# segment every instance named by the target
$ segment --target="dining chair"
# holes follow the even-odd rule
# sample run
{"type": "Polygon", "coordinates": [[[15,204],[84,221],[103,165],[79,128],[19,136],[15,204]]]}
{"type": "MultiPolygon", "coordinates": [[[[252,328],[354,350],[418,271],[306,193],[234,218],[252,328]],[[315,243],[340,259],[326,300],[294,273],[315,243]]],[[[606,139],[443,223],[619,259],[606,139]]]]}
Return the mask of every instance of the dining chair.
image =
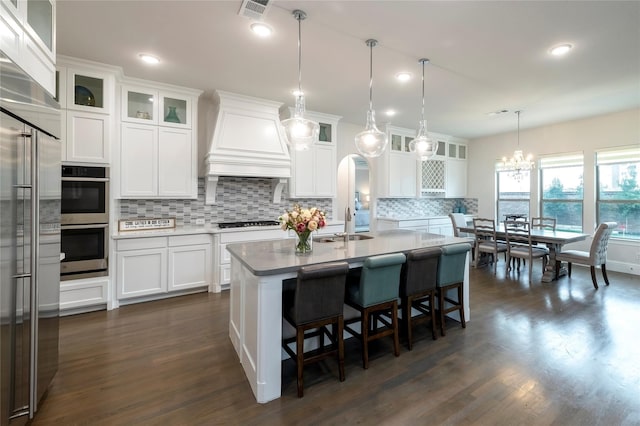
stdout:
{"type": "Polygon", "coordinates": [[[478,218],[474,218],[473,221],[474,232],[476,237],[475,246],[475,261],[474,266],[477,267],[480,259],[480,255],[484,253],[492,256],[492,260],[494,264],[494,275],[497,271],[497,257],[499,253],[505,253],[505,261],[506,257],[507,245],[504,243],[497,240],[495,228],[495,221],[492,219],[478,218]]]}
{"type": "Polygon", "coordinates": [[[438,246],[411,250],[406,256],[406,262],[402,265],[399,294],[401,302],[402,324],[406,332],[408,349],[412,350],[413,341],[412,328],[416,324],[430,320],[433,341],[437,339],[437,335],[435,299],[436,295],[438,266],[442,250],[438,246]],[[411,316],[414,310],[418,312],[417,316],[411,316]]]}
{"type": "Polygon", "coordinates": [[[458,311],[462,328],[466,328],[466,324],[464,312],[464,296],[463,291],[465,270],[467,259],[467,252],[471,250],[471,246],[465,243],[443,246],[438,267],[437,282],[438,307],[440,314],[440,324],[442,336],[445,336],[445,315],[448,313],[458,311]],[[456,299],[448,294],[450,290],[456,290],[456,299]]]}
{"type": "Polygon", "coordinates": [[[363,368],[367,369],[369,365],[369,357],[368,346],[369,342],[387,336],[393,336],[394,356],[399,356],[398,317],[398,303],[400,275],[402,266],[406,259],[404,253],[396,253],[369,257],[365,260],[360,271],[351,270],[348,276],[344,302],[349,306],[358,311],[360,315],[353,318],[345,319],[345,330],[360,340],[362,344],[362,352],[363,368]],[[360,321],[360,333],[349,325],[360,321]],[[390,317],[390,322],[386,319],[390,317]]]}
{"type": "Polygon", "coordinates": [[[556,231],[556,219],[549,217],[531,217],[531,229],[546,229],[556,231]]]}
{"type": "Polygon", "coordinates": [[[590,269],[593,285],[597,291],[598,285],[595,272],[595,267],[600,266],[605,283],[608,287],[609,283],[606,271],[606,263],[608,244],[609,239],[613,231],[617,226],[617,222],[604,222],[598,226],[594,234],[589,252],[576,250],[564,250],[556,254],[556,262],[566,261],[568,264],[568,276],[571,277],[572,263],[576,263],[590,266],[590,269]]]}
{"type": "Polygon", "coordinates": [[[303,370],[305,365],[336,355],[338,359],[340,381],[345,381],[344,362],[344,351],[343,330],[344,324],[343,313],[345,284],[349,267],[346,262],[334,262],[325,264],[306,266],[299,269],[297,279],[287,284],[294,284],[289,288],[283,284],[283,318],[291,324],[296,330],[295,336],[283,338],[282,347],[296,363],[297,371],[297,389],[298,397],[303,397],[303,370]],[[304,339],[318,337],[318,350],[305,355],[304,348],[304,339]],[[331,342],[330,350],[325,349],[325,335],[331,342]],[[289,345],[295,341],[295,353],[289,345]],[[331,332],[326,328],[331,325],[331,332]]]}
{"type": "Polygon", "coordinates": [[[471,244],[472,248],[472,260],[476,259],[474,250],[475,246],[475,236],[471,234],[464,232],[460,232],[459,229],[461,227],[466,227],[467,225],[465,215],[461,213],[449,213],[449,217],[452,223],[454,235],[455,237],[464,238],[468,239],[469,244],[471,244]]]}
{"type": "Polygon", "coordinates": [[[524,222],[512,220],[508,220],[504,222],[507,250],[507,258],[506,267],[507,273],[511,271],[512,267],[512,260],[519,259],[524,259],[529,261],[529,282],[531,285],[532,279],[533,259],[539,258],[542,259],[542,273],[545,270],[549,251],[547,247],[539,247],[533,244],[531,239],[530,226],[529,222],[524,222]]]}

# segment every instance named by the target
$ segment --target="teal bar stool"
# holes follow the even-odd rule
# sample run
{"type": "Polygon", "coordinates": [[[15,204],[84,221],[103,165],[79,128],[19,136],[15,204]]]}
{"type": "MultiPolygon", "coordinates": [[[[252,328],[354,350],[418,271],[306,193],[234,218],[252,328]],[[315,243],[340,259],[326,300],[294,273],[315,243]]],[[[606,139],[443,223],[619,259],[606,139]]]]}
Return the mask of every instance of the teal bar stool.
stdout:
{"type": "Polygon", "coordinates": [[[406,332],[408,349],[412,350],[413,341],[412,328],[416,324],[430,320],[431,324],[432,338],[437,340],[435,299],[437,288],[437,275],[439,262],[442,251],[439,247],[432,247],[413,250],[408,253],[406,262],[402,268],[400,284],[400,291],[402,323],[406,332]],[[418,315],[412,317],[412,310],[418,311],[418,315]]]}
{"type": "Polygon", "coordinates": [[[445,315],[451,312],[459,311],[460,321],[463,328],[466,328],[464,313],[463,285],[467,254],[471,249],[471,245],[466,243],[443,246],[438,269],[437,284],[438,303],[440,314],[441,334],[445,337],[445,315]],[[446,294],[451,289],[457,289],[457,301],[446,294]]]}
{"type": "Polygon", "coordinates": [[[363,368],[367,369],[369,365],[368,348],[368,342],[388,336],[393,336],[394,352],[395,356],[399,356],[398,323],[398,305],[399,285],[401,269],[406,257],[401,253],[390,254],[370,257],[366,259],[359,273],[350,273],[347,282],[347,287],[345,297],[345,303],[358,311],[361,316],[345,320],[345,329],[351,334],[361,340],[362,350],[363,368]],[[361,322],[361,333],[356,332],[350,325],[356,322],[361,322]],[[385,326],[379,330],[379,323],[385,326]]]}
{"type": "Polygon", "coordinates": [[[283,281],[283,316],[296,330],[296,336],[283,338],[282,347],[296,363],[297,369],[297,387],[298,397],[303,397],[303,366],[329,357],[337,355],[339,367],[339,377],[341,382],[345,380],[344,364],[343,317],[345,286],[347,275],[349,268],[347,262],[335,262],[333,263],[315,265],[299,268],[297,280],[291,280],[283,281]],[[318,350],[305,355],[304,348],[305,338],[318,337],[318,350]],[[331,342],[330,350],[325,349],[325,335],[331,342]],[[296,349],[295,353],[288,345],[295,342],[296,349]],[[331,325],[331,333],[327,329],[327,325],[331,325]]]}

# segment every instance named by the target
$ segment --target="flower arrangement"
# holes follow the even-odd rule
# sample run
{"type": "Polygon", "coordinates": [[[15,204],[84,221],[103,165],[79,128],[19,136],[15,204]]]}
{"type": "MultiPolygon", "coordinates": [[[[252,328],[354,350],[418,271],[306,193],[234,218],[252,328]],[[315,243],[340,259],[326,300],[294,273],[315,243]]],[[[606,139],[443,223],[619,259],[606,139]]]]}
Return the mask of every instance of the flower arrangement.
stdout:
{"type": "Polygon", "coordinates": [[[312,232],[324,227],[326,224],[325,213],[316,207],[308,208],[302,208],[296,203],[291,211],[287,211],[278,218],[283,231],[290,229],[296,232],[298,239],[296,243],[296,253],[305,253],[310,252],[312,248],[310,236],[312,232]]]}

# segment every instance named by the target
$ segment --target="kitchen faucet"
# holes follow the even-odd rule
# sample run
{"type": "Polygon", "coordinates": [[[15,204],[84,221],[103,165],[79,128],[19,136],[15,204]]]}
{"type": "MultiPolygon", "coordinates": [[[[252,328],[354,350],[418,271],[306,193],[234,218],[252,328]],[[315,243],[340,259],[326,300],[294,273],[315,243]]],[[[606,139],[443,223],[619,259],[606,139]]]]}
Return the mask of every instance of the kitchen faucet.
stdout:
{"type": "Polygon", "coordinates": [[[351,220],[351,218],[350,207],[346,207],[345,210],[344,229],[344,241],[348,243],[349,237],[348,228],[348,224],[351,220]]]}

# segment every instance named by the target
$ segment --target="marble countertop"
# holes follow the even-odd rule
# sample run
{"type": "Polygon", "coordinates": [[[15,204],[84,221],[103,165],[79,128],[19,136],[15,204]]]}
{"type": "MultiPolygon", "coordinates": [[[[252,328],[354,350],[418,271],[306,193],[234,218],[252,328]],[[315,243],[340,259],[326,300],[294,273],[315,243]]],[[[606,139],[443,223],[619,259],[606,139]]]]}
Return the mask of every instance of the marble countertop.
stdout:
{"type": "MultiPolygon", "coordinates": [[[[178,226],[174,228],[164,229],[139,230],[127,231],[117,231],[110,236],[114,239],[123,239],[147,237],[177,236],[182,235],[207,234],[238,232],[254,232],[274,230],[281,230],[280,225],[266,226],[255,226],[235,228],[227,228],[221,229],[215,224],[195,226],[178,226]]],[[[344,225],[344,221],[330,221],[327,225],[344,225]]]]}
{"type": "Polygon", "coordinates": [[[258,242],[228,244],[226,249],[256,276],[271,275],[294,272],[302,266],[337,261],[346,261],[350,263],[361,262],[369,256],[408,251],[419,248],[448,245],[468,241],[462,238],[432,234],[425,231],[396,229],[363,234],[370,235],[374,239],[344,242],[324,242],[314,241],[312,253],[305,255],[295,255],[294,250],[294,242],[290,239],[262,241],[258,242]]]}

